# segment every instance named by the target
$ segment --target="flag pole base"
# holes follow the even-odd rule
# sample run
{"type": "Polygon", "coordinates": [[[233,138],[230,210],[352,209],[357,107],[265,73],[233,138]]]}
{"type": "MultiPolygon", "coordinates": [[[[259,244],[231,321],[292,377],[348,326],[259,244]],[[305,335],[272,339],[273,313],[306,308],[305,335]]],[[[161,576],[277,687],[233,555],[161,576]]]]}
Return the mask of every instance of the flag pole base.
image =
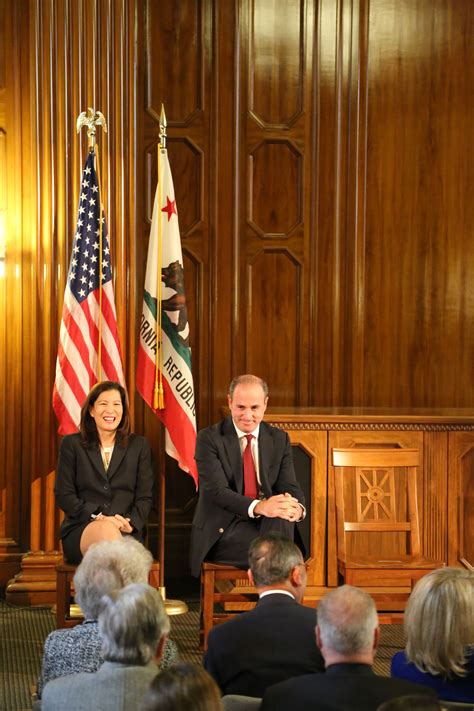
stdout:
{"type": "Polygon", "coordinates": [[[169,599],[166,598],[166,589],[163,585],[163,587],[159,587],[159,591],[163,599],[165,607],[166,613],[170,616],[183,614],[189,611],[189,609],[187,605],[184,601],[169,599]]]}

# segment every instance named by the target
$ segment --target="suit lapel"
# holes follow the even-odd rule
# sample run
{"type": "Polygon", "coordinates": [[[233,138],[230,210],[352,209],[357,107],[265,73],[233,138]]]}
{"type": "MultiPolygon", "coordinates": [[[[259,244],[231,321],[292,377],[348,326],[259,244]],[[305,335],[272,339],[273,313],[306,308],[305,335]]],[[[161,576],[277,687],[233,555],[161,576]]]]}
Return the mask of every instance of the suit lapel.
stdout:
{"type": "Polygon", "coordinates": [[[111,479],[116,472],[120,465],[125,455],[126,447],[116,444],[114,447],[112,455],[107,472],[108,479],[111,479]]]}
{"type": "Polygon", "coordinates": [[[269,472],[270,466],[273,456],[273,440],[263,422],[260,425],[259,436],[258,440],[259,452],[260,478],[262,487],[266,496],[271,495],[272,486],[269,480],[269,472]]]}
{"type": "Polygon", "coordinates": [[[235,481],[237,491],[243,494],[243,465],[238,436],[235,430],[231,417],[229,417],[224,421],[223,432],[223,443],[229,462],[231,471],[235,481]]]}
{"type": "Polygon", "coordinates": [[[92,448],[87,450],[88,455],[94,467],[102,477],[107,477],[99,447],[95,446],[92,448]]]}

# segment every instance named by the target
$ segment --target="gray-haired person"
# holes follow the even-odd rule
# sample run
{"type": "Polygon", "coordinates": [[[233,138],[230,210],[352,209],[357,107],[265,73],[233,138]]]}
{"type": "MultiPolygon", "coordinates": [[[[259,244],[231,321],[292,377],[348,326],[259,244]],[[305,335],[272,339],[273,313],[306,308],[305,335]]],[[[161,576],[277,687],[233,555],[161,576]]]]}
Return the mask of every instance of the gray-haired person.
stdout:
{"type": "Polygon", "coordinates": [[[133,584],[102,597],[102,607],[98,620],[104,658],[104,662],[98,671],[92,674],[86,673],[68,675],[49,682],[44,689],[41,709],[45,711],[61,711],[66,708],[70,711],[89,711],[94,708],[104,711],[127,711],[137,708],[159,670],[155,661],[160,655],[170,628],[169,622],[160,593],[147,584],[133,584]]]}
{"type": "Polygon", "coordinates": [[[249,565],[248,577],[259,593],[259,601],[254,609],[212,629],[208,639],[208,648],[204,662],[205,667],[218,684],[223,694],[234,694],[261,697],[268,686],[297,675],[324,671],[324,662],[314,642],[315,612],[301,604],[306,587],[306,569],[301,552],[293,541],[274,533],[269,533],[255,539],[250,546],[248,555],[249,565]]]}
{"type": "Polygon", "coordinates": [[[404,695],[424,695],[436,698],[436,694],[420,685],[376,675],[372,669],[373,659],[380,635],[377,614],[374,602],[370,595],[361,589],[346,584],[326,594],[319,603],[317,614],[316,639],[325,662],[326,674],[309,674],[277,684],[266,691],[261,708],[265,711],[285,711],[289,708],[310,708],[315,710],[374,711],[386,700],[404,695]]]}
{"type": "MultiPolygon", "coordinates": [[[[99,542],[90,547],[76,571],[74,578],[75,597],[84,615],[84,622],[72,628],[55,630],[45,640],[41,672],[38,682],[38,695],[40,699],[45,684],[53,679],[70,674],[84,672],[92,673],[97,671],[104,661],[101,652],[102,645],[97,622],[102,596],[133,583],[147,583],[153,559],[151,554],[142,544],[131,537],[125,537],[119,540],[99,542]]],[[[173,641],[167,640],[159,665],[161,670],[167,668],[176,662],[178,658],[177,647],[173,641]]]]}

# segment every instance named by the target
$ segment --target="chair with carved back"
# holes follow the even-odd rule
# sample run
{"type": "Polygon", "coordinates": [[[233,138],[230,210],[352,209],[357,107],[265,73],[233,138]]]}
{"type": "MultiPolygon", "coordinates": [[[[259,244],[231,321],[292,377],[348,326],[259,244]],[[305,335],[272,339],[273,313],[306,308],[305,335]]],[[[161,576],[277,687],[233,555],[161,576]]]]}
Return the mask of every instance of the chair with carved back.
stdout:
{"type": "Polygon", "coordinates": [[[204,561],[201,567],[201,604],[200,643],[201,649],[206,650],[208,635],[213,626],[232,618],[239,611],[253,608],[258,600],[258,595],[254,587],[251,587],[248,581],[247,571],[232,566],[204,561]],[[216,606],[221,606],[224,611],[218,611],[216,606]]]}
{"type": "Polygon", "coordinates": [[[332,456],[335,480],[338,570],[345,583],[366,588],[371,588],[380,610],[404,610],[408,596],[417,580],[433,569],[442,566],[443,562],[429,559],[421,554],[420,525],[417,496],[417,472],[419,465],[419,453],[418,449],[398,448],[361,449],[354,447],[343,449],[333,449],[332,456]],[[354,540],[359,534],[359,547],[354,540]]]}

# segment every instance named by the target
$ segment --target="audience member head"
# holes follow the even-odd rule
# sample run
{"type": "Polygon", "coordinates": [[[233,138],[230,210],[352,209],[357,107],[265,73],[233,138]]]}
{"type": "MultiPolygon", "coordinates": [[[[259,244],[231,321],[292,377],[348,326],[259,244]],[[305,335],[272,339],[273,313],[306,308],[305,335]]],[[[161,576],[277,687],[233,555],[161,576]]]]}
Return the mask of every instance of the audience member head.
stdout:
{"type": "Polygon", "coordinates": [[[80,425],[79,427],[83,443],[87,446],[91,446],[97,444],[99,440],[97,426],[94,418],[91,413],[91,410],[102,393],[113,391],[117,391],[121,401],[122,407],[122,416],[120,421],[115,429],[117,442],[125,444],[131,432],[128,399],[127,394],[124,388],[120,383],[108,380],[97,383],[89,392],[81,409],[80,425]]]}
{"type": "Polygon", "coordinates": [[[253,540],[249,548],[249,579],[252,584],[261,591],[274,588],[287,590],[293,594],[298,602],[302,601],[306,586],[306,569],[300,549],[291,540],[276,533],[269,533],[253,540]]]}
{"type": "Polygon", "coordinates": [[[170,623],[159,591],[147,584],[133,583],[120,590],[112,592],[102,598],[102,605],[99,617],[99,630],[102,640],[102,653],[105,661],[134,665],[145,665],[155,657],[159,659],[170,628],[170,623]]]}
{"type": "Polygon", "coordinates": [[[462,676],[466,674],[465,665],[470,646],[474,645],[474,572],[459,568],[446,567],[435,570],[426,575],[417,582],[410,596],[405,613],[404,622],[407,639],[406,653],[408,658],[422,671],[448,678],[455,675],[462,676]]]}
{"type": "Polygon", "coordinates": [[[101,606],[101,600],[103,596],[132,583],[146,583],[153,560],[151,553],[140,543],[130,536],[118,540],[98,542],[88,549],[74,576],[75,597],[86,619],[97,619],[101,606]]]}
{"type": "Polygon", "coordinates": [[[388,700],[381,704],[377,709],[377,711],[442,711],[442,707],[438,701],[425,695],[406,695],[400,697],[388,700]]]}
{"type": "Polygon", "coordinates": [[[153,681],[149,690],[142,700],[140,711],[184,711],[221,711],[223,707],[219,688],[215,682],[202,666],[194,665],[187,663],[179,663],[160,673],[153,681]]]}
{"type": "Polygon", "coordinates": [[[317,611],[317,623],[316,632],[318,645],[325,660],[326,667],[336,663],[348,662],[372,664],[375,650],[379,637],[378,619],[375,604],[370,595],[361,589],[347,585],[343,585],[327,593],[319,603],[317,611]]]}

